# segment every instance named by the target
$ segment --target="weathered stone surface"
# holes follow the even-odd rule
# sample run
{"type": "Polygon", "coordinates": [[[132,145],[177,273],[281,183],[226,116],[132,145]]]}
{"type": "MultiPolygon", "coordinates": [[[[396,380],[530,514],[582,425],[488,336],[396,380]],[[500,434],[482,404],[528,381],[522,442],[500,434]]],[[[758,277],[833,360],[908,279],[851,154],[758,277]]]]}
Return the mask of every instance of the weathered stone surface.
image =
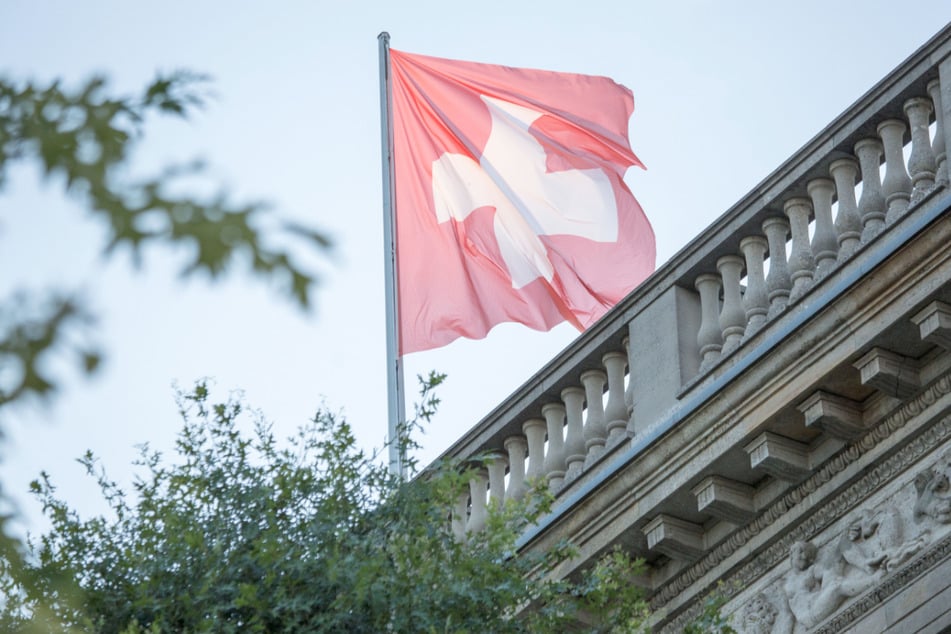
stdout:
{"type": "Polygon", "coordinates": [[[750,443],[744,447],[750,457],[750,467],[756,469],[760,469],[779,479],[797,481],[807,477],[810,471],[808,445],[765,431],[750,443]]]}
{"type": "Polygon", "coordinates": [[[939,346],[947,350],[951,350],[951,305],[936,300],[928,304],[928,306],[913,316],[912,320],[919,328],[921,339],[939,346]]]}
{"type": "Polygon", "coordinates": [[[875,388],[891,396],[901,399],[907,398],[916,392],[920,386],[920,382],[917,367],[913,360],[896,353],[876,346],[853,364],[860,371],[862,383],[875,388]]]}
{"type": "Polygon", "coordinates": [[[748,485],[718,476],[709,476],[692,489],[697,499],[698,511],[707,512],[720,519],[737,524],[743,523],[752,517],[755,511],[753,500],[754,488],[748,485]]]}
{"type": "MultiPolygon", "coordinates": [[[[700,610],[709,590],[720,587],[740,632],[929,631],[947,626],[951,569],[951,447],[951,206],[946,177],[927,184],[923,128],[926,96],[937,106],[938,132],[951,133],[951,26],[830,125],[531,380],[448,452],[459,459],[501,450],[506,439],[521,435],[521,422],[544,417],[548,427],[529,443],[529,466],[540,465],[557,493],[552,513],[527,530],[519,546],[526,551],[546,549],[567,538],[578,547],[578,555],[551,574],[570,575],[618,543],[649,562],[643,582],[660,631],[679,631],[700,610]],[[901,182],[901,120],[908,103],[918,147],[912,196],[901,182]],[[611,434],[581,432],[583,401],[591,401],[596,423],[603,381],[590,378],[608,369],[608,397],[603,421],[611,434]],[[831,174],[835,181],[839,219],[829,225],[831,174]],[[888,154],[885,185],[878,182],[884,142],[888,154]],[[861,200],[856,200],[856,157],[861,167],[861,200]],[[821,232],[810,214],[821,214],[821,232]]],[[[468,520],[481,515],[485,483],[472,489],[468,520]]],[[[465,499],[452,516],[458,528],[466,512],[465,499]]],[[[938,174],[947,156],[933,149],[938,174]]]]}
{"type": "Polygon", "coordinates": [[[644,527],[643,531],[647,537],[648,548],[664,554],[674,559],[694,560],[702,554],[704,548],[703,537],[703,527],[668,515],[661,514],[652,520],[644,527]]]}
{"type": "Polygon", "coordinates": [[[849,399],[819,390],[798,405],[798,409],[803,413],[805,425],[809,427],[816,427],[838,438],[846,440],[853,440],[866,431],[863,421],[861,405],[849,399]]]}

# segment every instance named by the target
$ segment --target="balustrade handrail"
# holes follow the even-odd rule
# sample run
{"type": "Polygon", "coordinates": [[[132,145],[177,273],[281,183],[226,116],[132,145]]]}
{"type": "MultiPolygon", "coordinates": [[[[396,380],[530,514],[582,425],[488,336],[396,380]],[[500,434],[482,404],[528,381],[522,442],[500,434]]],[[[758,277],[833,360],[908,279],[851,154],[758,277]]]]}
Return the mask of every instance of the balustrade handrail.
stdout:
{"type": "MultiPolygon", "coordinates": [[[[526,420],[540,418],[544,404],[558,401],[563,389],[579,386],[579,377],[588,370],[603,370],[602,359],[604,355],[621,349],[629,324],[664,293],[673,287],[693,289],[697,276],[718,271],[718,260],[741,253],[740,244],[744,237],[759,233],[764,218],[783,215],[783,203],[793,196],[807,197],[807,182],[829,178],[829,166],[837,160],[852,156],[852,149],[859,140],[877,135],[876,124],[891,118],[903,118],[903,105],[910,98],[927,94],[927,84],[938,77],[938,63],[951,54],[951,28],[949,24],[861,97],[672,257],[628,296],[536,373],[439,456],[460,459],[490,451],[502,451],[506,438],[523,434],[522,425],[526,420]]],[[[696,399],[688,399],[683,405],[697,406],[696,399]]],[[[648,446],[638,442],[641,451],[648,446]]],[[[650,380],[635,376],[633,380],[650,380]]]]}

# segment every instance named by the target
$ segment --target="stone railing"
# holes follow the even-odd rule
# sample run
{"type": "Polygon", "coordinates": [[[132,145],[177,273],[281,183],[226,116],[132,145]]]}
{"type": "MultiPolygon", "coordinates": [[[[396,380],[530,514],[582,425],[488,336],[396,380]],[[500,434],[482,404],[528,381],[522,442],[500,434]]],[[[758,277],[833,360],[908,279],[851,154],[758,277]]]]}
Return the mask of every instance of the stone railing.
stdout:
{"type": "Polygon", "coordinates": [[[652,428],[676,410],[699,405],[691,396],[726,373],[755,348],[761,351],[772,328],[787,314],[826,296],[814,293],[831,274],[861,253],[880,248],[878,237],[934,191],[948,186],[946,143],[951,131],[951,64],[944,60],[951,52],[951,26],[933,38],[703,232],[605,316],[448,449],[444,456],[460,459],[487,454],[494,458],[454,508],[454,530],[459,537],[483,527],[489,505],[525,495],[528,481],[543,479],[564,504],[584,493],[587,485],[612,470],[611,455],[649,449],[652,428]]]}
{"type": "Polygon", "coordinates": [[[875,125],[876,137],[859,132],[853,145],[850,139],[840,144],[854,153],[838,150],[819,159],[805,183],[806,196],[802,196],[802,180],[779,194],[782,215],[778,215],[779,205],[767,205],[753,216],[749,234],[740,236],[738,252],[721,255],[716,259],[716,271],[697,274],[694,284],[701,298],[701,323],[697,337],[702,373],[730,354],[771,319],[802,298],[806,292],[854,254],[857,249],[873,240],[886,226],[897,221],[938,184],[947,185],[948,180],[942,119],[931,118],[940,107],[940,84],[936,78],[926,85],[927,98],[913,90],[901,105],[907,121],[882,113],[886,117],[875,125]],[[905,139],[909,138],[907,167],[904,155],[905,139]],[[934,119],[935,143],[931,142],[930,124],[934,119]],[[884,178],[879,177],[884,155],[884,178]]]}

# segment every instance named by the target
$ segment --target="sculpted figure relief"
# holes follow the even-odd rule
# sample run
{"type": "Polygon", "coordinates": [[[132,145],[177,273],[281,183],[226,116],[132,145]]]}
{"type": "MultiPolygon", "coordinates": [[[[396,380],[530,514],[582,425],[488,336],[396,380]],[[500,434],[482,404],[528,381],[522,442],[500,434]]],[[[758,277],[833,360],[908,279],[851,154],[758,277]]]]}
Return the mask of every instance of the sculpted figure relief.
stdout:
{"type": "Polygon", "coordinates": [[[891,505],[860,512],[845,529],[839,539],[825,547],[823,554],[812,542],[798,541],[790,547],[790,569],[783,584],[787,605],[781,606],[773,633],[792,631],[794,626],[781,626],[784,614],[789,614],[799,629],[814,627],[831,615],[848,599],[868,590],[886,575],[903,565],[924,548],[933,538],[932,529],[951,525],[951,452],[931,468],[926,470],[915,479],[917,498],[911,514],[916,524],[925,523],[923,530],[912,530],[908,514],[891,505]],[[914,537],[907,536],[914,532],[919,533],[914,537]]]}
{"type": "MultiPolygon", "coordinates": [[[[819,625],[845,604],[847,600],[865,592],[912,559],[926,547],[951,532],[951,451],[947,451],[932,467],[920,472],[913,483],[917,496],[912,508],[909,497],[857,513],[838,538],[826,543],[821,550],[812,542],[802,540],[791,545],[789,553],[790,569],[780,582],[755,596],[738,611],[740,630],[745,634],[790,634],[809,630],[819,625]]],[[[907,495],[908,489],[903,487],[902,493],[907,495]]]]}
{"type": "Polygon", "coordinates": [[[925,538],[919,537],[905,542],[902,516],[896,507],[887,507],[881,510],[863,512],[858,519],[849,526],[839,542],[838,551],[844,561],[867,574],[873,574],[880,571],[890,572],[907,561],[924,546],[925,538]]]}
{"type": "Polygon", "coordinates": [[[763,593],[758,593],[744,608],[741,614],[741,620],[742,626],[741,631],[745,634],[769,634],[772,632],[778,616],[778,610],[766,597],[763,593]]]}
{"type": "Polygon", "coordinates": [[[919,523],[928,519],[943,525],[951,524],[951,482],[949,482],[949,474],[951,467],[947,454],[934,467],[923,472],[916,477],[915,482],[918,497],[915,505],[913,514],[915,522],[919,523]]]}
{"type": "Polygon", "coordinates": [[[790,550],[791,569],[786,578],[784,588],[789,607],[797,622],[808,628],[814,627],[831,614],[848,598],[853,597],[871,587],[877,579],[877,575],[855,574],[854,570],[840,555],[837,549],[833,549],[833,556],[823,561],[819,560],[818,548],[810,542],[799,541],[793,544],[790,550]]]}

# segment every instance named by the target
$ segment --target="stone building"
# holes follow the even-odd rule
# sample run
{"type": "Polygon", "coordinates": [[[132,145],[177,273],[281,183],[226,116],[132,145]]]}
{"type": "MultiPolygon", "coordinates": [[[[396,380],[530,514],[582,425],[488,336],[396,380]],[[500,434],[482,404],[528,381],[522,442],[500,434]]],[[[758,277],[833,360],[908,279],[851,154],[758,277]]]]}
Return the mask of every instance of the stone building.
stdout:
{"type": "Polygon", "coordinates": [[[566,576],[617,543],[649,562],[642,583],[657,615],[656,630],[677,631],[698,612],[706,595],[719,587],[739,632],[936,632],[951,628],[951,213],[946,148],[951,141],[951,25],[889,74],[708,228],[445,453],[462,458],[491,451],[499,456],[458,504],[456,530],[479,530],[488,503],[524,494],[526,478],[545,478],[558,497],[552,513],[522,537],[524,550],[544,549],[567,537],[582,554],[555,573],[566,576]]]}

